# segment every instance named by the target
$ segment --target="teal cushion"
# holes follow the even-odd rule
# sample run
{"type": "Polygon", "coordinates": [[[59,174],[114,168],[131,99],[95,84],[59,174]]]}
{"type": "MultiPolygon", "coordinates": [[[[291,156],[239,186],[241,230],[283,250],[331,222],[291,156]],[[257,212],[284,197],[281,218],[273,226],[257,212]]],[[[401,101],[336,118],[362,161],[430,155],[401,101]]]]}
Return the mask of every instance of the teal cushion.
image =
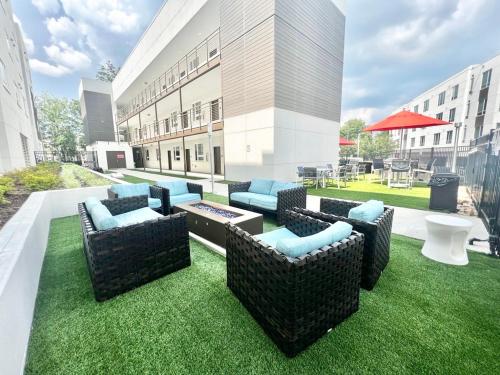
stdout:
{"type": "Polygon", "coordinates": [[[277,197],[279,191],[286,190],[294,188],[296,188],[298,185],[294,183],[284,182],[275,181],[272,186],[270,193],[270,195],[277,197]]]}
{"type": "Polygon", "coordinates": [[[271,247],[276,248],[276,243],[280,240],[290,238],[300,238],[294,233],[286,228],[281,228],[272,231],[257,235],[252,237],[256,239],[264,242],[271,247]]]}
{"type": "Polygon", "coordinates": [[[264,209],[269,210],[275,211],[277,208],[277,201],[278,201],[277,197],[271,195],[257,194],[253,194],[255,195],[250,198],[250,205],[255,207],[259,207],[264,209]]]}
{"type": "Polygon", "coordinates": [[[182,195],[183,194],[188,194],[189,192],[186,181],[178,180],[174,181],[157,181],[155,185],[168,189],[169,191],[170,196],[182,195]]]}
{"type": "Polygon", "coordinates": [[[366,222],[372,222],[382,215],[384,211],[384,205],[382,201],[370,200],[358,206],[351,209],[348,214],[348,218],[354,219],[366,222]]]}
{"type": "Polygon", "coordinates": [[[95,204],[90,211],[91,218],[97,230],[105,230],[117,227],[118,223],[112,215],[106,206],[99,202],[99,204],[95,204]]]}
{"type": "Polygon", "coordinates": [[[259,179],[252,179],[250,187],[249,187],[248,191],[253,193],[269,195],[274,182],[273,180],[259,179]]]}
{"type": "Polygon", "coordinates": [[[164,216],[160,214],[147,207],[146,207],[131,211],[121,214],[114,216],[114,218],[117,222],[117,226],[123,227],[140,223],[150,220],[158,219],[164,216]]]}
{"type": "Polygon", "coordinates": [[[145,195],[149,196],[150,192],[149,185],[148,183],[140,183],[136,184],[115,184],[111,186],[111,190],[118,195],[119,198],[136,196],[145,195]]]}
{"type": "Polygon", "coordinates": [[[162,204],[161,200],[157,198],[148,198],[148,205],[149,207],[154,209],[155,208],[160,208],[162,204]]]}
{"type": "Polygon", "coordinates": [[[343,239],[348,237],[352,231],[352,227],[350,224],[343,222],[337,222],[326,229],[313,235],[304,237],[292,238],[287,238],[279,240],[276,244],[276,249],[286,255],[293,257],[298,257],[306,254],[314,250],[323,248],[325,246],[330,245],[343,239]]]}
{"type": "Polygon", "coordinates": [[[202,200],[200,194],[194,193],[189,193],[185,194],[172,196],[170,196],[170,206],[174,206],[178,204],[184,203],[190,201],[198,201],[202,200]]]}
{"type": "Polygon", "coordinates": [[[231,193],[230,198],[231,196],[231,200],[242,203],[249,204],[250,204],[250,199],[258,194],[246,192],[233,192],[235,193],[231,193]]]}
{"type": "Polygon", "coordinates": [[[101,204],[101,201],[95,197],[90,197],[86,199],[84,203],[86,208],[88,212],[89,211],[97,204],[101,204]]]}

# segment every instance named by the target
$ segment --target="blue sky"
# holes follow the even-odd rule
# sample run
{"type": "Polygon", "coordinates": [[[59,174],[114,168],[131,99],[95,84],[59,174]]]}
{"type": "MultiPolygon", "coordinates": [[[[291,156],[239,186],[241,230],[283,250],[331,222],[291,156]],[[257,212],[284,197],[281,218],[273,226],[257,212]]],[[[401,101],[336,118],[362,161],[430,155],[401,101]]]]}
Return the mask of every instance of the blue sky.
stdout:
{"type": "MultiPolygon", "coordinates": [[[[342,115],[343,120],[355,117],[363,118],[368,122],[374,121],[390,113],[398,106],[447,77],[474,63],[480,63],[500,53],[500,0],[402,0],[396,1],[348,0],[347,14],[342,115]]],[[[164,0],[13,0],[14,11],[22,26],[30,56],[35,92],[40,93],[45,91],[57,96],[77,97],[79,77],[94,77],[99,64],[109,59],[117,65],[121,65],[164,0]]]]}

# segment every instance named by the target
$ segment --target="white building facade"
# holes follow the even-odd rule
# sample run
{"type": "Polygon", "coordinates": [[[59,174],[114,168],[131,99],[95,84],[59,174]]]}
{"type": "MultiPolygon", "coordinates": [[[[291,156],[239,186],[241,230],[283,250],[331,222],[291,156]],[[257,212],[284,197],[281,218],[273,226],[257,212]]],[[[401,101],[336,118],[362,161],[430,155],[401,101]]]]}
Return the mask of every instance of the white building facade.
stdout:
{"type": "MultiPolygon", "coordinates": [[[[450,147],[454,146],[457,129],[455,125],[459,125],[458,146],[468,146],[472,140],[488,133],[494,129],[500,128],[500,55],[499,55],[483,63],[470,66],[418,96],[400,108],[449,121],[451,125],[440,126],[409,130],[404,134],[403,143],[403,150],[416,150],[426,148],[450,147]]],[[[395,131],[392,136],[399,142],[401,134],[395,131]]]]}
{"type": "Polygon", "coordinates": [[[37,128],[36,115],[33,99],[31,75],[28,61],[28,57],[19,26],[14,20],[10,1],[0,0],[0,21],[2,36],[0,40],[0,174],[13,170],[36,164],[34,151],[42,151],[42,146],[37,128]]]}
{"type": "Polygon", "coordinates": [[[338,157],[345,18],[345,3],[339,0],[321,0],[310,2],[295,0],[240,1],[220,0],[170,0],[165,3],[128,58],[113,82],[113,94],[116,107],[116,121],[118,130],[134,148],[134,163],[139,167],[209,173],[212,159],[214,172],[229,179],[240,180],[256,177],[294,179],[297,166],[313,166],[335,163],[338,157]]]}

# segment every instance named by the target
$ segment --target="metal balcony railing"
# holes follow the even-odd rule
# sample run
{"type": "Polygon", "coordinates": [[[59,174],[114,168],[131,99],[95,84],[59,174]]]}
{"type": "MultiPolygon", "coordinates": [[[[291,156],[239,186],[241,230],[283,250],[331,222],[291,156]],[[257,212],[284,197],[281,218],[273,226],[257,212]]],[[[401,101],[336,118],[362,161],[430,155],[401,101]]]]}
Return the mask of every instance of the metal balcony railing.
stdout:
{"type": "Polygon", "coordinates": [[[188,132],[199,129],[204,130],[203,128],[207,129],[210,122],[215,123],[223,121],[222,97],[200,105],[193,105],[193,107],[181,113],[174,112],[170,117],[149,123],[144,125],[140,128],[132,129],[120,132],[120,140],[128,142],[130,145],[134,145],[161,140],[165,136],[171,136],[182,135],[188,132]]]}
{"type": "Polygon", "coordinates": [[[220,54],[220,49],[219,28],[159,77],[152,82],[134,98],[125,105],[117,106],[116,122],[119,124],[131,116],[134,115],[153,103],[168,92],[178,88],[181,83],[188,80],[194,74],[198,74],[198,69],[210,66],[213,60],[217,58],[220,54]]]}

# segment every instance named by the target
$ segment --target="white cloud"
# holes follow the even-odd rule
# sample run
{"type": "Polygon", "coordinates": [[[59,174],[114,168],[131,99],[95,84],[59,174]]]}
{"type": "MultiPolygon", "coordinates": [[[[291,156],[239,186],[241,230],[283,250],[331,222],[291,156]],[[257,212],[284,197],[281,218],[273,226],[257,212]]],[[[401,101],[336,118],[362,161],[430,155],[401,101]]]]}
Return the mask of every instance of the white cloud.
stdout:
{"type": "Polygon", "coordinates": [[[32,0],[32,3],[38,10],[42,15],[49,15],[56,14],[59,12],[60,8],[60,4],[58,0],[32,0]]]}
{"type": "Polygon", "coordinates": [[[67,67],[69,70],[74,71],[83,70],[91,66],[91,59],[84,53],[76,50],[64,42],[60,42],[57,44],[53,44],[49,46],[45,46],[44,49],[48,57],[54,62],[59,65],[67,67]]]}
{"type": "Polygon", "coordinates": [[[42,74],[47,75],[53,77],[60,77],[71,73],[71,70],[64,66],[60,65],[53,65],[46,62],[35,59],[30,59],[29,61],[31,69],[42,74]]]}
{"type": "Polygon", "coordinates": [[[370,125],[377,121],[382,119],[395,109],[391,106],[386,106],[384,107],[359,107],[346,110],[342,111],[341,117],[341,124],[343,124],[347,121],[351,119],[360,119],[364,121],[368,125],[370,125]]]}
{"type": "Polygon", "coordinates": [[[31,55],[35,52],[35,46],[33,40],[30,38],[28,36],[24,30],[21,22],[15,14],[13,16],[14,21],[18,24],[22,35],[25,47],[28,54],[31,55]]]}
{"type": "Polygon", "coordinates": [[[47,24],[47,29],[51,35],[51,40],[56,43],[60,41],[74,42],[78,40],[81,36],[78,25],[69,18],[65,16],[57,18],[49,18],[45,20],[46,26],[47,24]]]}

